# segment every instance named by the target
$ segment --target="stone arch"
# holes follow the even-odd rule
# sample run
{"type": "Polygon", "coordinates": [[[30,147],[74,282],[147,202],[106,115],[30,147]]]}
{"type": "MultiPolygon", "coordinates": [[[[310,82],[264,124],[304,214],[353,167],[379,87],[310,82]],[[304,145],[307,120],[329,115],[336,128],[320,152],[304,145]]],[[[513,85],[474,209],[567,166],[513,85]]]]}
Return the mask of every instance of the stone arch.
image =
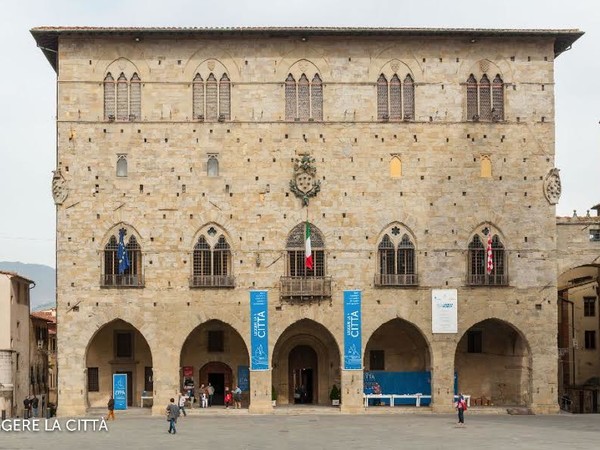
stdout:
{"type": "Polygon", "coordinates": [[[216,238],[219,234],[223,234],[230,245],[233,247],[234,239],[233,241],[232,237],[224,227],[218,223],[213,221],[210,221],[200,226],[197,230],[192,236],[192,239],[189,245],[192,249],[198,239],[202,234],[206,234],[211,227],[214,227],[217,231],[216,238]]]}
{"type": "Polygon", "coordinates": [[[142,244],[144,241],[141,234],[134,226],[127,222],[119,222],[119,223],[112,225],[104,234],[99,242],[99,252],[103,251],[104,247],[108,242],[113,235],[118,236],[119,229],[123,228],[127,229],[129,235],[133,234],[138,242],[142,245],[142,250],[144,247],[142,244]]]}
{"type": "MultiPolygon", "coordinates": [[[[224,388],[229,387],[230,391],[237,381],[238,367],[249,367],[249,356],[247,343],[237,329],[222,320],[212,319],[196,325],[187,335],[181,347],[180,356],[180,367],[191,367],[194,391],[196,394],[202,385],[207,385],[209,381],[215,388],[214,404],[223,405],[224,393],[224,388]]],[[[181,389],[183,389],[185,382],[182,371],[181,384],[181,389]]]]}
{"type": "Polygon", "coordinates": [[[512,67],[504,58],[499,57],[494,59],[481,59],[473,63],[469,60],[464,60],[460,64],[458,71],[459,83],[465,83],[472,73],[475,77],[478,82],[484,74],[487,74],[491,81],[498,74],[500,75],[504,83],[507,84],[513,78],[512,67]]]}
{"type": "MultiPolygon", "coordinates": [[[[195,75],[201,68],[206,67],[208,70],[208,64],[211,60],[215,62],[215,69],[217,64],[224,68],[233,83],[241,80],[241,70],[239,65],[231,54],[224,49],[220,49],[214,52],[222,56],[218,58],[212,57],[203,53],[206,49],[199,49],[194,52],[186,62],[182,70],[182,74],[185,81],[191,82],[195,75]]],[[[215,73],[213,69],[209,71],[215,73]]],[[[220,72],[219,77],[223,74],[220,72]]]]}
{"type": "MultiPolygon", "coordinates": [[[[300,45],[296,45],[287,52],[283,54],[276,66],[274,74],[278,82],[283,82],[289,73],[292,73],[297,80],[299,79],[294,72],[291,71],[294,65],[304,61],[308,64],[312,65],[322,77],[324,82],[331,77],[331,68],[329,63],[323,53],[318,48],[305,44],[300,45]],[[304,55],[304,58],[298,58],[297,55],[304,55]]],[[[313,73],[309,76],[312,80],[313,73]]]]}
{"type": "Polygon", "coordinates": [[[125,54],[121,54],[116,50],[109,50],[98,59],[93,71],[97,73],[104,79],[104,77],[109,71],[116,81],[122,71],[129,81],[134,73],[137,73],[142,82],[148,80],[150,73],[150,69],[147,63],[144,59],[137,59],[125,54]],[[136,59],[137,63],[133,62],[136,59]]]}
{"type": "Polygon", "coordinates": [[[399,59],[394,58],[384,63],[380,68],[376,76],[383,74],[389,82],[394,74],[398,75],[401,81],[402,81],[407,74],[410,74],[414,81],[419,81],[416,80],[414,72],[410,66],[405,62],[399,59]]]}
{"type": "Polygon", "coordinates": [[[506,245],[507,238],[502,231],[494,222],[488,221],[482,221],[470,229],[469,233],[466,240],[466,247],[468,245],[476,234],[483,236],[483,229],[487,228],[494,234],[498,235],[502,242],[506,245]]]}
{"type": "Polygon", "coordinates": [[[85,400],[86,406],[91,407],[106,406],[106,400],[112,392],[112,375],[119,372],[128,374],[128,406],[139,406],[140,397],[144,391],[153,391],[153,381],[152,374],[153,360],[151,348],[140,328],[129,322],[117,317],[98,326],[92,333],[87,342],[84,355],[84,362],[88,378],[85,387],[85,400]]]}
{"type": "Polygon", "coordinates": [[[286,76],[291,73],[297,83],[304,73],[308,78],[308,80],[311,80],[315,74],[322,74],[322,72],[316,64],[311,61],[307,59],[300,59],[295,62],[289,66],[286,76]]]}
{"type": "Polygon", "coordinates": [[[271,360],[273,368],[272,372],[273,384],[277,393],[277,404],[289,404],[294,403],[294,394],[299,386],[294,386],[294,380],[310,379],[312,383],[312,388],[305,387],[307,391],[312,392],[312,402],[316,404],[329,404],[329,391],[334,384],[340,386],[341,374],[341,363],[339,346],[335,338],[325,326],[312,319],[305,318],[292,323],[280,333],[273,348],[271,360]],[[317,355],[317,367],[303,368],[290,366],[290,356],[295,349],[302,346],[311,348],[317,355]],[[311,369],[312,373],[298,376],[300,369],[311,369]]]}
{"type": "MultiPolygon", "coordinates": [[[[407,68],[413,78],[417,83],[423,76],[424,72],[424,68],[417,58],[414,54],[408,54],[402,55],[398,54],[398,45],[391,45],[374,54],[371,60],[368,70],[369,81],[373,83],[386,67],[389,64],[397,63],[407,68]],[[419,77],[415,75],[419,73],[419,77]]],[[[407,74],[403,74],[402,78],[406,75],[407,74]]]]}
{"type": "Polygon", "coordinates": [[[472,318],[465,326],[466,330],[458,341],[455,352],[454,365],[458,392],[471,395],[471,405],[480,406],[530,406],[532,399],[532,369],[533,365],[531,347],[524,333],[515,325],[505,320],[494,317],[472,318]]]}

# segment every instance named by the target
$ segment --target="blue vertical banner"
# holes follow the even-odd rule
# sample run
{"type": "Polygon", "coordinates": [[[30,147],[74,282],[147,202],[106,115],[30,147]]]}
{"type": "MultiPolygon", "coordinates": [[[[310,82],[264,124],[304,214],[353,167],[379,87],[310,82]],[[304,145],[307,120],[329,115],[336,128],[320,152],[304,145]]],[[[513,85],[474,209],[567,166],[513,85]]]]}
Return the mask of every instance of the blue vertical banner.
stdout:
{"type": "Polygon", "coordinates": [[[269,370],[268,344],[268,295],[267,291],[254,290],[250,291],[251,341],[251,370],[269,370]]]}
{"type": "Polygon", "coordinates": [[[127,374],[113,374],[113,388],[114,410],[127,410],[127,374]]]}
{"type": "Polygon", "coordinates": [[[250,390],[249,381],[249,366],[238,366],[238,380],[237,384],[243,392],[247,392],[250,390]]]}
{"type": "Polygon", "coordinates": [[[361,299],[362,295],[361,291],[355,290],[346,290],[344,293],[344,370],[362,370],[362,332],[361,299]]]}

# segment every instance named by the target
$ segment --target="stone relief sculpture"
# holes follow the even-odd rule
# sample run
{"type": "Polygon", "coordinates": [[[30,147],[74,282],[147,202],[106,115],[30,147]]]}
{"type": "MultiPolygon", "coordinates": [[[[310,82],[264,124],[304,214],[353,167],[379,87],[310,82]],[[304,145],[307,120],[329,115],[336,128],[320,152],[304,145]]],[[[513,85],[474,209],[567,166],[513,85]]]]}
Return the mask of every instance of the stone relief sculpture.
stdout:
{"type": "Polygon", "coordinates": [[[308,206],[310,197],[315,197],[320,190],[320,180],[316,180],[316,174],[315,159],[307,155],[303,155],[302,158],[296,158],[294,164],[294,177],[289,183],[290,189],[296,196],[302,200],[304,206],[308,206]]]}
{"type": "Polygon", "coordinates": [[[554,168],[549,171],[544,180],[544,194],[548,202],[552,205],[557,204],[560,198],[561,192],[561,182],[559,174],[559,169],[554,168]]]}
{"type": "Polygon", "coordinates": [[[52,186],[52,193],[54,201],[56,205],[62,205],[68,196],[68,190],[67,183],[61,173],[60,169],[56,169],[58,170],[53,171],[52,186]]]}

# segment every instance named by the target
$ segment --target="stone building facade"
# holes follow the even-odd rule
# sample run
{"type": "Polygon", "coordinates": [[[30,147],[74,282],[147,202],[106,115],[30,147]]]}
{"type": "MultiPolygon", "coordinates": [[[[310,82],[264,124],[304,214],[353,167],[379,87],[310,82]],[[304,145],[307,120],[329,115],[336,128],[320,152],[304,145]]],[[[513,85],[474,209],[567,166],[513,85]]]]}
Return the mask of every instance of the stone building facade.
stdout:
{"type": "Polygon", "coordinates": [[[30,346],[29,331],[29,316],[30,300],[29,291],[33,281],[23,277],[17,273],[0,271],[0,418],[19,416],[23,418],[23,406],[22,402],[29,393],[30,384],[29,369],[30,346]]]}
{"type": "Polygon", "coordinates": [[[197,387],[212,380],[220,395],[224,386],[239,383],[251,361],[249,290],[268,291],[268,371],[250,370],[246,400],[252,412],[270,412],[272,390],[279,404],[295,403],[298,387],[304,388],[303,401],[327,405],[332,385],[341,386],[343,412],[363,409],[364,372],[344,369],[344,290],[362,291],[362,358],[365,371],[428,373],[433,411],[451,411],[455,388],[469,394],[482,405],[522,405],[538,413],[557,412],[556,300],[556,204],[561,181],[554,166],[554,59],[583,34],[576,30],[319,29],[125,29],[35,28],[32,33],[57,73],[57,165],[52,187],[57,209],[58,414],[82,414],[88,406],[104,405],[111,390],[111,374],[128,372],[130,403],[139,406],[141,393],[152,393],[156,414],[181,387],[184,367],[197,387]],[[457,333],[432,333],[432,289],[456,289],[458,304],[457,333]],[[314,269],[304,267],[305,224],[310,223],[314,269]],[[122,269],[121,239],[129,261],[122,269]],[[495,264],[487,271],[488,247],[495,264]]]}

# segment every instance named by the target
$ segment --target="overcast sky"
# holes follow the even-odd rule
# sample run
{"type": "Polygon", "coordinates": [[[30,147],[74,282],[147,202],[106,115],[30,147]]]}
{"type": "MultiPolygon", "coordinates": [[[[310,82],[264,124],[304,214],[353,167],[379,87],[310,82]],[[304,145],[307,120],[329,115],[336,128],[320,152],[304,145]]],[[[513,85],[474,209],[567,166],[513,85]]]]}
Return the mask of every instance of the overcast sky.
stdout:
{"type": "Polygon", "coordinates": [[[600,203],[600,87],[600,0],[492,0],[379,0],[375,1],[343,0],[204,1],[162,0],[130,1],[124,0],[79,0],[1,1],[0,5],[0,28],[3,58],[0,73],[0,260],[54,265],[55,209],[51,194],[51,172],[55,166],[55,74],[30,35],[29,29],[36,26],[196,26],[203,27],[226,26],[329,26],[515,28],[578,28],[587,33],[556,61],[556,164],[560,171],[563,189],[557,215],[572,215],[575,208],[581,216],[593,205],[600,203]]]}

